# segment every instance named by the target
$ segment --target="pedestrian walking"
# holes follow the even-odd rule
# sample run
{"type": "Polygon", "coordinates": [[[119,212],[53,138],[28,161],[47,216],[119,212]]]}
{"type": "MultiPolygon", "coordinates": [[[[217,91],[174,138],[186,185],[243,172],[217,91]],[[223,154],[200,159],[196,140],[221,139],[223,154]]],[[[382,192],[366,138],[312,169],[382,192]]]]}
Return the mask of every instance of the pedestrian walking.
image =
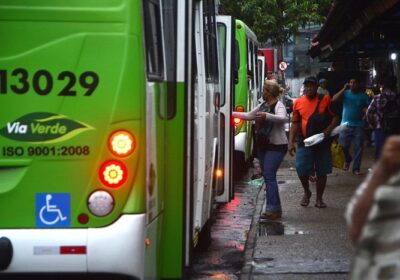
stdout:
{"type": "MultiPolygon", "coordinates": [[[[320,79],[318,83],[319,85],[317,91],[318,94],[326,95],[330,95],[328,88],[327,90],[328,80],[323,78],[321,79],[320,79]]],[[[315,171],[313,174],[309,176],[310,183],[311,182],[316,182],[316,180],[315,171]]]]}
{"type": "Polygon", "coordinates": [[[342,124],[347,122],[347,129],[340,133],[339,142],[343,149],[345,156],[345,163],[343,169],[348,170],[353,159],[350,153],[350,149],[353,142],[354,158],[352,169],[353,174],[360,175],[360,171],[363,151],[364,129],[364,125],[365,113],[369,104],[369,98],[361,88],[360,83],[357,79],[353,78],[350,82],[345,84],[343,88],[333,96],[332,101],[334,102],[338,102],[342,101],[343,105],[342,120],[342,124]]]}
{"type": "Polygon", "coordinates": [[[349,203],[346,212],[346,219],[351,240],[357,248],[356,254],[351,273],[351,279],[356,280],[391,279],[400,279],[400,265],[399,261],[400,255],[400,237],[399,233],[400,215],[400,136],[390,136],[383,146],[381,155],[378,159],[373,169],[366,179],[358,188],[349,203]]]}
{"type": "Polygon", "coordinates": [[[255,131],[257,152],[263,172],[263,176],[266,184],[266,209],[262,214],[262,218],[271,219],[279,219],[282,215],[282,208],[276,176],[277,171],[287,151],[287,145],[288,141],[285,132],[284,125],[287,119],[287,114],[285,105],[278,99],[280,95],[283,91],[275,80],[265,80],[263,90],[263,96],[264,102],[260,104],[250,112],[233,112],[231,116],[245,120],[255,120],[255,131]]]}
{"type": "Polygon", "coordinates": [[[393,120],[393,124],[390,126],[388,123],[387,117],[388,113],[395,113],[396,110],[399,110],[400,104],[400,96],[397,92],[397,81],[396,77],[392,76],[387,76],[383,81],[382,86],[382,90],[381,94],[374,96],[367,110],[366,115],[369,126],[373,128],[374,137],[375,145],[375,161],[378,160],[381,150],[386,138],[390,135],[398,133],[398,131],[396,131],[396,127],[400,126],[400,118],[393,120]]]}
{"type": "Polygon", "coordinates": [[[328,207],[323,200],[323,195],[325,188],[328,174],[332,172],[331,154],[329,137],[332,130],[338,123],[338,117],[331,111],[331,99],[329,95],[323,95],[317,94],[317,79],[314,77],[308,77],[303,81],[304,89],[304,95],[294,101],[293,116],[289,138],[288,151],[293,156],[296,149],[295,144],[295,137],[299,138],[297,146],[296,159],[296,170],[304,190],[304,194],[300,204],[305,207],[309,205],[312,194],[309,187],[309,176],[313,174],[315,167],[316,177],[316,200],[315,207],[322,208],[328,207]],[[305,147],[303,139],[319,133],[324,133],[324,141],[313,146],[305,147]]]}

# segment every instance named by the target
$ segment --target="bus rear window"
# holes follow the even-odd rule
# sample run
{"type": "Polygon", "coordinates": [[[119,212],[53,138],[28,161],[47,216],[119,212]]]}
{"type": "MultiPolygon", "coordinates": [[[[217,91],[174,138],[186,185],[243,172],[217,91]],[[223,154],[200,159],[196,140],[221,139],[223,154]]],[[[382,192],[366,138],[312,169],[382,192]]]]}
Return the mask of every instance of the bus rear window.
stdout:
{"type": "Polygon", "coordinates": [[[145,28],[146,51],[147,61],[147,71],[148,79],[154,81],[158,81],[163,80],[163,61],[162,48],[161,21],[159,1],[153,0],[144,1],[145,28]]]}

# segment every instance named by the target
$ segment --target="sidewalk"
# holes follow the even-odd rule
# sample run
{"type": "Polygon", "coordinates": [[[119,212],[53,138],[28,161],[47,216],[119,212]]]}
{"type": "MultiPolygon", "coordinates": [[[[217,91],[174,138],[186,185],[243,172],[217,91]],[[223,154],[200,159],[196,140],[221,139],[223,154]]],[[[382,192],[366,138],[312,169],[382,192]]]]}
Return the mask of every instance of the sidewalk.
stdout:
{"type": "Polygon", "coordinates": [[[315,183],[311,183],[312,196],[309,207],[300,207],[300,201],[303,195],[303,190],[294,168],[294,160],[291,156],[286,157],[278,173],[278,180],[283,211],[282,219],[277,222],[268,222],[264,220],[259,220],[265,198],[265,191],[261,190],[258,194],[256,206],[246,245],[245,260],[241,273],[240,279],[271,279],[275,280],[282,279],[333,279],[347,279],[354,253],[353,248],[349,240],[344,219],[345,208],[353,192],[363,179],[372,163],[372,148],[365,148],[362,169],[363,176],[356,176],[349,172],[334,169],[334,174],[329,176],[325,192],[324,199],[328,206],[325,210],[314,207],[315,199],[315,183]]]}

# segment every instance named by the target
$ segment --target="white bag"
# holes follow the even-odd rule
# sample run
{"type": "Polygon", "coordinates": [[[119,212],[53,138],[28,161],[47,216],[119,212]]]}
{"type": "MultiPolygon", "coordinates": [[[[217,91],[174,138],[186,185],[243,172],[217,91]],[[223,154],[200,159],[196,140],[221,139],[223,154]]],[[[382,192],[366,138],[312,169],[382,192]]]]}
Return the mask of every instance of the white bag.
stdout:
{"type": "Polygon", "coordinates": [[[315,145],[323,141],[324,139],[324,134],[322,133],[318,133],[320,134],[316,134],[305,139],[304,140],[305,147],[307,147],[315,145]]]}
{"type": "MultiPolygon", "coordinates": [[[[324,134],[322,133],[318,133],[320,134],[316,134],[309,137],[304,140],[305,147],[307,147],[315,145],[323,141],[324,139],[324,134]]],[[[331,133],[330,136],[335,136],[347,129],[347,126],[348,122],[346,122],[334,128],[331,133]]]]}
{"type": "Polygon", "coordinates": [[[337,135],[343,131],[347,129],[348,122],[346,122],[334,128],[331,133],[330,136],[335,136],[337,135]]]}

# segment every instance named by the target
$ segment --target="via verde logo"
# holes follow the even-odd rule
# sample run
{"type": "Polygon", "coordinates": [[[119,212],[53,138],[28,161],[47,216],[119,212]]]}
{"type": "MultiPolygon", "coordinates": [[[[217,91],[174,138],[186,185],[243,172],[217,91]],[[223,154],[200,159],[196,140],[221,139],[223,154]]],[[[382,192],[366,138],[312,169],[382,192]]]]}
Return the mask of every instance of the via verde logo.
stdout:
{"type": "Polygon", "coordinates": [[[90,126],[81,122],[69,119],[65,116],[52,113],[40,112],[26,114],[15,121],[7,122],[6,126],[0,129],[0,135],[18,141],[36,143],[55,143],[64,141],[74,137],[79,134],[87,130],[94,129],[90,126]]]}

